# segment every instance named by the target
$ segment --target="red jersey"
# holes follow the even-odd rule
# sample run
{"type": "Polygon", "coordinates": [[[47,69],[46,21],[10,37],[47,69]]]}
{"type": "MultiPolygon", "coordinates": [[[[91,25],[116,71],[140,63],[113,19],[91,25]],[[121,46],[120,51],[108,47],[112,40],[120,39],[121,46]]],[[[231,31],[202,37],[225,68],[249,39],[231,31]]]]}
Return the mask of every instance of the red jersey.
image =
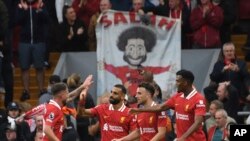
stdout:
{"type": "MultiPolygon", "coordinates": [[[[190,127],[194,122],[195,120],[195,115],[205,116],[206,112],[205,100],[204,96],[197,92],[195,88],[187,97],[186,96],[185,98],[183,93],[178,93],[165,102],[165,104],[174,110],[175,110],[176,122],[176,126],[177,138],[181,137],[190,127]]],[[[204,133],[202,129],[202,125],[200,125],[200,127],[188,137],[184,140],[187,141],[206,141],[205,133],[204,133]]]]}
{"type": "Polygon", "coordinates": [[[91,108],[91,111],[92,115],[96,116],[99,118],[101,134],[101,141],[110,141],[113,139],[117,139],[125,136],[129,134],[129,132],[134,130],[135,128],[136,130],[136,120],[134,116],[135,115],[129,114],[129,108],[128,108],[123,104],[120,109],[116,110],[115,111],[112,104],[102,104],[104,105],[99,105],[93,108],[91,108]]]}
{"type": "MultiPolygon", "coordinates": [[[[166,112],[162,111],[164,112],[156,113],[154,113],[144,112],[137,115],[137,123],[138,127],[140,130],[140,141],[150,141],[158,132],[158,127],[167,127],[167,119],[166,112]]],[[[154,101],[151,106],[157,105],[156,104],[154,101]]],[[[164,138],[159,141],[165,141],[165,138],[164,138]]]]}
{"type": "MultiPolygon", "coordinates": [[[[53,100],[49,100],[51,101],[47,104],[46,105],[46,111],[44,115],[44,125],[48,125],[51,126],[52,129],[54,133],[60,141],[61,139],[62,141],[62,134],[64,127],[64,119],[63,114],[61,110],[61,107],[53,100]]],[[[45,136],[44,135],[43,141],[49,141],[49,139],[45,136]]]]}

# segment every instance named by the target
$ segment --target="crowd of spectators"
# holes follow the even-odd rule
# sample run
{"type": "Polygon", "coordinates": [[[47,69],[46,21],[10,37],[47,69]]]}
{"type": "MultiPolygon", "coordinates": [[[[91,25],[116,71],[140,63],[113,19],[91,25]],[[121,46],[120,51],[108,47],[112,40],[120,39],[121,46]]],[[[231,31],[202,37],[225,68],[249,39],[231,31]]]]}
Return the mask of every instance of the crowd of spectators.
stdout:
{"type": "MultiPolygon", "coordinates": [[[[248,27],[248,37],[245,46],[247,52],[245,60],[237,59],[235,45],[231,42],[232,26],[238,18],[244,22],[249,23],[250,17],[246,14],[248,7],[243,4],[244,0],[237,1],[235,0],[123,0],[119,1],[115,0],[0,0],[0,80],[3,84],[5,91],[5,96],[4,105],[6,109],[1,111],[0,138],[6,141],[12,141],[16,140],[21,141],[33,140],[37,141],[42,140],[43,128],[41,116],[36,116],[31,120],[16,124],[15,119],[28,109],[21,108],[22,104],[13,101],[13,63],[21,68],[21,78],[23,86],[23,92],[20,101],[26,101],[31,95],[29,85],[30,80],[29,75],[30,66],[33,66],[36,70],[36,77],[39,90],[39,104],[43,104],[48,102],[54,97],[51,93],[51,87],[57,83],[62,82],[60,76],[54,75],[50,77],[48,86],[45,90],[44,81],[44,68],[49,65],[49,60],[48,55],[50,51],[69,52],[96,51],[97,47],[97,41],[95,33],[95,28],[98,17],[109,9],[134,12],[138,13],[142,19],[152,15],[164,16],[177,19],[181,19],[182,23],[181,44],[182,49],[207,49],[214,48],[221,49],[222,54],[220,59],[214,64],[214,68],[210,75],[211,84],[204,89],[204,94],[208,103],[210,116],[205,122],[204,129],[209,140],[215,139],[214,134],[221,135],[221,140],[228,140],[227,129],[230,124],[241,124],[245,123],[245,118],[237,116],[237,111],[249,111],[250,95],[249,97],[250,79],[246,61],[249,61],[250,34],[250,28],[248,27]],[[19,57],[17,64],[13,59],[19,57]],[[237,9],[238,3],[241,7],[237,9]]],[[[93,117],[86,117],[77,114],[79,97],[75,97],[73,101],[67,104],[62,110],[65,116],[67,122],[63,134],[63,140],[84,140],[91,141],[100,139],[99,121],[93,117]]],[[[145,72],[140,74],[144,82],[152,83],[155,90],[154,96],[148,100],[158,103],[162,103],[161,94],[161,89],[153,79],[153,72],[145,72]]],[[[70,92],[76,90],[81,84],[80,76],[73,74],[63,82],[67,85],[70,92]]],[[[95,103],[90,94],[87,93],[85,107],[87,109],[95,107],[95,103]]],[[[126,99],[127,105],[136,103],[136,99],[130,97],[126,99]]],[[[175,132],[173,129],[168,131],[167,136],[171,134],[175,137],[175,132]]],[[[106,97],[101,97],[101,103],[107,103],[106,97]]],[[[175,120],[172,120],[174,126],[175,120]]]]}

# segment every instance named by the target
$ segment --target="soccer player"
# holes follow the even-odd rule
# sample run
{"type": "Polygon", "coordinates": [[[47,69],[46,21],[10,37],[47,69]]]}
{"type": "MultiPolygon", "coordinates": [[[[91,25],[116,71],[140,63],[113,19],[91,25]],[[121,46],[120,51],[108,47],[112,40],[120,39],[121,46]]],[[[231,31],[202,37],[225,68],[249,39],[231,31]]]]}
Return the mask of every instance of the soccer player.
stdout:
{"type": "MultiPolygon", "coordinates": [[[[167,126],[167,117],[165,111],[161,112],[155,113],[139,113],[137,116],[137,125],[139,129],[133,135],[131,134],[120,139],[116,140],[117,141],[132,141],[140,137],[140,141],[165,141],[166,130],[167,126]]],[[[158,105],[153,101],[153,97],[155,90],[155,88],[149,83],[144,82],[138,85],[136,97],[139,105],[144,108],[152,107],[153,106],[158,105]]]]}
{"type": "Polygon", "coordinates": [[[204,121],[206,110],[205,104],[205,100],[204,96],[199,93],[193,86],[194,77],[193,73],[187,70],[181,70],[176,73],[176,79],[177,93],[174,95],[164,103],[163,104],[147,108],[139,108],[131,109],[130,111],[131,113],[146,112],[155,112],[164,111],[168,109],[172,109],[175,110],[176,122],[177,141],[195,141],[193,140],[202,141],[206,141],[205,133],[203,132],[202,127],[202,122],[204,121]]]}
{"type": "Polygon", "coordinates": [[[51,90],[53,97],[53,98],[50,102],[46,104],[42,104],[34,108],[20,116],[16,121],[19,122],[23,120],[24,119],[29,119],[37,115],[43,115],[44,119],[44,127],[43,131],[45,136],[43,137],[43,141],[61,141],[62,139],[62,134],[64,127],[64,116],[62,111],[61,108],[66,105],[66,103],[71,101],[77,96],[78,96],[81,91],[86,88],[93,83],[93,76],[89,75],[85,80],[83,84],[75,90],[73,92],[69,93],[66,84],[62,83],[57,83],[52,86],[51,90]]]}
{"type": "Polygon", "coordinates": [[[99,120],[101,133],[101,141],[111,141],[112,139],[121,138],[129,134],[129,133],[133,134],[133,132],[137,132],[136,122],[135,120],[135,116],[131,114],[129,114],[129,108],[126,107],[124,103],[126,93],[126,89],[123,85],[119,84],[116,84],[112,89],[109,99],[109,104],[102,104],[90,109],[85,109],[85,98],[87,94],[88,88],[88,87],[81,92],[80,97],[78,112],[79,115],[88,116],[97,116],[99,120]]]}

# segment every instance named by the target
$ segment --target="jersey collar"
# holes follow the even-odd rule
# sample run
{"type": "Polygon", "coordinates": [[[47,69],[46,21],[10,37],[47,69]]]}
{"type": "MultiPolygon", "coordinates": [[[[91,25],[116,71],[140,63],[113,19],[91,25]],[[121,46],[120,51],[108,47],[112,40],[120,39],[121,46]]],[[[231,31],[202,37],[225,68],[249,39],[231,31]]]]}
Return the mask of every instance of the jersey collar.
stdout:
{"type": "Polygon", "coordinates": [[[61,110],[61,108],[59,104],[53,100],[50,100],[49,104],[51,104],[57,107],[61,110]]]}
{"type": "MultiPolygon", "coordinates": [[[[123,104],[118,110],[118,111],[123,112],[126,107],[124,103],[123,104]]],[[[114,109],[112,104],[109,105],[109,110],[112,110],[113,112],[114,109]]]]}
{"type": "MultiPolygon", "coordinates": [[[[188,100],[194,96],[197,92],[197,91],[194,87],[193,90],[189,93],[185,99],[189,99],[188,100]]],[[[184,93],[180,96],[183,98],[184,98],[184,93]]]]}

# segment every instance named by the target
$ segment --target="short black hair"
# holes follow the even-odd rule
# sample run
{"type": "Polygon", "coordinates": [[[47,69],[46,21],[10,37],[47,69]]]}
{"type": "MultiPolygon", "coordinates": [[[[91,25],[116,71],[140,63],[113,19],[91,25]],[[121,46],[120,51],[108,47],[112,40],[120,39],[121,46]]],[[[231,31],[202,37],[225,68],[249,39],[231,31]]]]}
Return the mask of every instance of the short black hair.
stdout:
{"type": "Polygon", "coordinates": [[[124,85],[120,84],[117,84],[113,86],[122,90],[122,93],[126,95],[127,91],[124,85]]]}
{"type": "Polygon", "coordinates": [[[118,38],[117,45],[119,49],[119,50],[124,51],[126,46],[129,39],[139,39],[137,38],[144,40],[146,50],[148,51],[146,52],[151,52],[152,49],[155,45],[157,40],[156,35],[153,31],[147,28],[139,26],[134,26],[136,27],[132,27],[125,30],[120,34],[118,38]]]}
{"type": "Polygon", "coordinates": [[[178,75],[182,76],[182,78],[189,82],[191,84],[192,84],[194,80],[194,76],[192,72],[188,70],[183,69],[181,70],[180,70],[175,74],[178,75]]]}
{"type": "Polygon", "coordinates": [[[57,83],[52,86],[51,91],[52,95],[54,96],[61,92],[62,91],[66,90],[67,89],[67,85],[65,83],[59,82],[61,83],[57,83]]]}
{"type": "Polygon", "coordinates": [[[140,87],[145,88],[149,93],[150,91],[151,96],[153,96],[155,92],[155,90],[154,86],[150,83],[146,82],[143,82],[139,84],[138,87],[140,87]]]}
{"type": "Polygon", "coordinates": [[[61,79],[59,75],[51,75],[49,79],[49,83],[52,84],[58,83],[61,82],[61,79]]]}

